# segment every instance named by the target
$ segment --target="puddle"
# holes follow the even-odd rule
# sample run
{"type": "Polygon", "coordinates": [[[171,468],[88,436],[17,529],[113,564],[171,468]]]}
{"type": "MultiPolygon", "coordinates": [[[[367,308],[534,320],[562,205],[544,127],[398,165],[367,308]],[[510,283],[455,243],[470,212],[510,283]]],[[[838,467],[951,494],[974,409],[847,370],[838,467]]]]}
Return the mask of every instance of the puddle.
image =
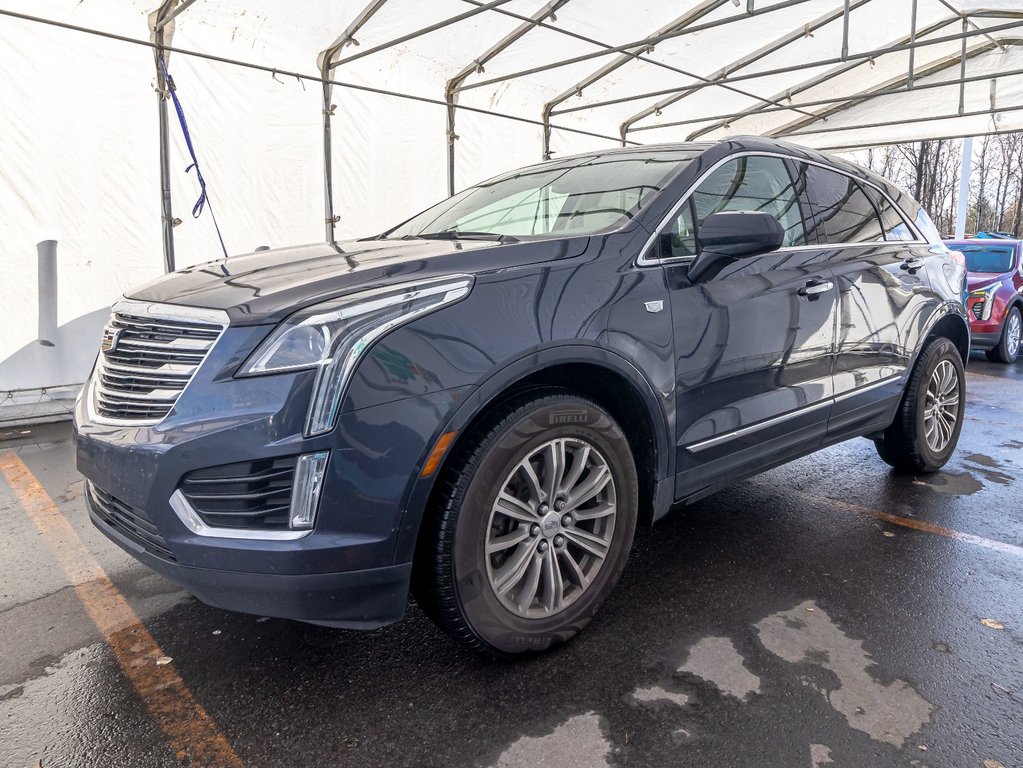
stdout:
{"type": "Polygon", "coordinates": [[[637,688],[633,693],[631,697],[635,702],[644,705],[652,705],[655,707],[666,704],[682,706],[688,703],[689,699],[687,694],[667,691],[662,686],[651,686],[644,688],[637,688]]]}
{"type": "Polygon", "coordinates": [[[934,707],[916,692],[908,682],[896,679],[886,684],[878,681],[867,671],[876,664],[860,641],[850,638],[811,600],[786,611],[772,615],[755,625],[762,643],[768,650],[786,661],[797,664],[811,663],[829,670],[838,677],[840,684],[837,689],[820,691],[834,709],[844,716],[851,727],[866,733],[873,739],[899,747],[928,722],[934,707]],[[798,618],[804,627],[796,627],[789,619],[798,618]]]}
{"type": "Polygon", "coordinates": [[[599,718],[593,711],[585,714],[572,717],[557,727],[549,735],[538,737],[523,736],[504,751],[492,768],[536,768],[540,766],[571,766],[575,768],[607,768],[610,764],[608,760],[611,744],[603,734],[599,718]]]}
{"type": "Polygon", "coordinates": [[[691,673],[712,683],[724,693],[744,701],[751,695],[760,691],[761,680],[746,668],[742,657],[728,638],[720,637],[709,637],[701,640],[691,649],[688,659],[678,671],[691,673]]]}
{"type": "Polygon", "coordinates": [[[936,492],[960,496],[971,495],[985,487],[978,479],[969,473],[940,472],[933,474],[919,476],[913,480],[913,484],[927,487],[936,492]]]}

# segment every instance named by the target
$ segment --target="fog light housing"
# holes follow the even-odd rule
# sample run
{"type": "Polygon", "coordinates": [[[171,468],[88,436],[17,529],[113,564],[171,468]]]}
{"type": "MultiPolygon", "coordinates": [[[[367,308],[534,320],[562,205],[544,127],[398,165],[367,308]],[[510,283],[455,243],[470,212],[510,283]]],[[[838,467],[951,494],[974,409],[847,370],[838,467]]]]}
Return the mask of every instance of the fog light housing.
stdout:
{"type": "Polygon", "coordinates": [[[324,477],[329,455],[328,451],[300,455],[296,467],[289,514],[289,528],[295,530],[306,530],[314,527],[324,477]]]}

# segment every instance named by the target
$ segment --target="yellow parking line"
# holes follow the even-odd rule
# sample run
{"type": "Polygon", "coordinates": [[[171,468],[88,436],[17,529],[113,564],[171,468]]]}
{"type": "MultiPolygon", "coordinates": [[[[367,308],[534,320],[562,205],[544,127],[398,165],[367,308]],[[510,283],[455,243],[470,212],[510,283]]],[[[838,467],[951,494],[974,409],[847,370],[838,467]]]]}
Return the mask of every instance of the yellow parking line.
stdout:
{"type": "Polygon", "coordinates": [[[162,730],[179,761],[185,764],[207,768],[241,768],[242,761],[171,664],[158,665],[156,661],[165,655],[155,640],[94,558],[89,554],[82,541],[20,457],[10,451],[0,451],[0,470],[67,576],[84,608],[103,636],[125,675],[133,685],[153,719],[162,730]]]}
{"type": "Polygon", "coordinates": [[[1023,547],[974,535],[912,518],[905,517],[844,501],[805,494],[800,494],[818,504],[827,505],[853,513],[878,519],[896,525],[941,536],[988,549],[1021,557],[1023,557],[1023,547]]]}

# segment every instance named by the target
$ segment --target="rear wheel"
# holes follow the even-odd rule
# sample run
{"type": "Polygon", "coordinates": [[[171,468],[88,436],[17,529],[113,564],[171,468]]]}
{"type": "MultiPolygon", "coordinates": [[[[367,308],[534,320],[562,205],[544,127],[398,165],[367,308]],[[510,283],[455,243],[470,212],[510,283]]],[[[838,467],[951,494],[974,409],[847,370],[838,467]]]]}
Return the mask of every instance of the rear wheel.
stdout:
{"type": "Polygon", "coordinates": [[[1023,335],[1023,322],[1019,308],[1014,306],[1009,309],[1004,322],[1002,334],[996,347],[986,352],[988,359],[995,362],[1010,363],[1015,362],[1019,354],[1021,339],[1023,335]]]}
{"type": "Polygon", "coordinates": [[[635,529],[638,500],[636,472],[628,441],[617,423],[595,403],[568,393],[523,396],[503,407],[460,448],[445,471],[437,502],[424,526],[417,555],[414,591],[422,607],[442,628],[472,648],[508,655],[542,650],[569,639],[586,626],[608,596],[624,568],[635,529]]]}
{"type": "Polygon", "coordinates": [[[897,469],[909,472],[933,472],[939,470],[950,458],[956,447],[962,426],[965,402],[965,373],[961,357],[954,343],[946,338],[938,337],[929,341],[920,356],[909,378],[908,384],[894,422],[875,443],[878,453],[883,460],[897,469]]]}

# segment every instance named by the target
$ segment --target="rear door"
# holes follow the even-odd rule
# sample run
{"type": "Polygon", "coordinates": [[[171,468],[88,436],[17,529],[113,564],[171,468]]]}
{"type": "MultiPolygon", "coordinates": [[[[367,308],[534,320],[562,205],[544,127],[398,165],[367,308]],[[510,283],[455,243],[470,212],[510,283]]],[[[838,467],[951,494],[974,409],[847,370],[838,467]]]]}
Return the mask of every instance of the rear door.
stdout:
{"type": "Polygon", "coordinates": [[[682,498],[742,472],[749,472],[817,447],[825,435],[832,391],[831,368],[837,300],[826,258],[816,247],[807,247],[807,210],[801,203],[798,187],[785,160],[777,157],[753,155],[728,159],[703,179],[662,234],[664,266],[670,293],[676,358],[677,498],[682,498]],[[694,283],[687,278],[688,266],[695,254],[700,225],[711,213],[727,210],[765,211],[776,216],[785,231],[785,247],[778,251],[737,261],[712,278],[694,283]]]}
{"type": "Polygon", "coordinates": [[[901,394],[905,375],[921,325],[926,322],[934,303],[926,281],[926,260],[933,257],[926,242],[917,242],[914,232],[884,194],[876,188],[837,171],[811,164],[806,165],[807,195],[815,214],[814,235],[826,249],[839,294],[839,309],[834,377],[835,399],[829,432],[838,433],[871,427],[876,420],[884,420],[901,394]]]}

